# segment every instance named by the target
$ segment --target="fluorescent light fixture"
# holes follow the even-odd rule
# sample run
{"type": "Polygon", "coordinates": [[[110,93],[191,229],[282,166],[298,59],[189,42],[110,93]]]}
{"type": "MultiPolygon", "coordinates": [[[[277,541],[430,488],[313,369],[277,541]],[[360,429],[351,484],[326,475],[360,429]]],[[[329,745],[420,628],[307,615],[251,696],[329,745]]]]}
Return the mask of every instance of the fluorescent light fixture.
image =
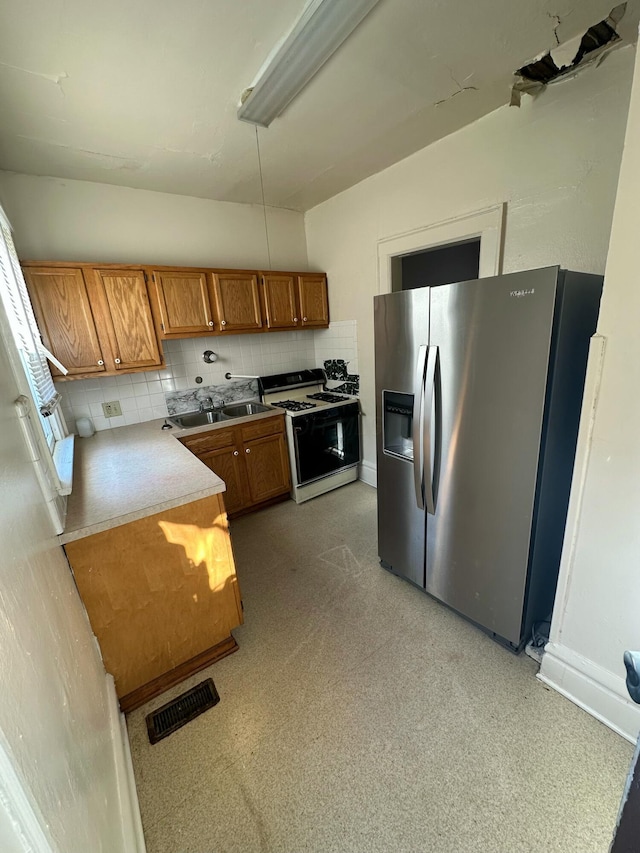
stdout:
{"type": "Polygon", "coordinates": [[[380,0],[310,0],[291,30],[274,49],[259,72],[254,82],[243,94],[237,115],[239,119],[267,128],[283,111],[380,0]]]}

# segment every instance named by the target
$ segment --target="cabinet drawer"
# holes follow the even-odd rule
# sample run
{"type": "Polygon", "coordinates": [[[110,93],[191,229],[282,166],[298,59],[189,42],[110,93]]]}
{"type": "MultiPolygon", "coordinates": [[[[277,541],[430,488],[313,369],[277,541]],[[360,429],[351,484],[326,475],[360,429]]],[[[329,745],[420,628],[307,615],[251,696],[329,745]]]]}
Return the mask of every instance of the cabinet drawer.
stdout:
{"type": "Polygon", "coordinates": [[[231,428],[218,429],[179,439],[191,452],[197,455],[202,452],[212,450],[220,449],[235,444],[234,430],[231,428]]]}
{"type": "Polygon", "coordinates": [[[275,415],[274,417],[262,419],[254,423],[248,424],[241,428],[241,436],[243,442],[278,433],[284,432],[284,415],[275,415]]]}

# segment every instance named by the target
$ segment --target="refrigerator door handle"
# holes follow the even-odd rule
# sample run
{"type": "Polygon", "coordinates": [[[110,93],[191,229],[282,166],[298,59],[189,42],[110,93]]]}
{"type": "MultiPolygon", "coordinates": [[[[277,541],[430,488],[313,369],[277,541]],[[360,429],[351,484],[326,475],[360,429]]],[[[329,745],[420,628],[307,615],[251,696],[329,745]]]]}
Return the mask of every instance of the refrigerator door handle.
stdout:
{"type": "Polygon", "coordinates": [[[436,461],[440,452],[440,431],[439,426],[440,420],[439,405],[439,346],[429,346],[425,380],[425,391],[423,407],[426,417],[423,415],[424,468],[425,474],[425,496],[427,512],[435,515],[437,473],[439,466],[436,461]]]}
{"type": "Polygon", "coordinates": [[[420,345],[418,355],[414,387],[414,399],[412,421],[413,456],[414,476],[414,484],[416,501],[418,509],[424,509],[424,477],[423,454],[424,418],[424,405],[425,375],[428,349],[427,345],[420,345]]]}

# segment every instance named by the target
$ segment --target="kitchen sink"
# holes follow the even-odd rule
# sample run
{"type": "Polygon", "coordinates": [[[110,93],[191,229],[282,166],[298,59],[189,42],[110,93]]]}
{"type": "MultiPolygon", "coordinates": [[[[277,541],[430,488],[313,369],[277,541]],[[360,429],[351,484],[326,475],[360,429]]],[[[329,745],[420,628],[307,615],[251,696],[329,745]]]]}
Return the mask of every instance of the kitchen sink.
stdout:
{"type": "Polygon", "coordinates": [[[227,418],[236,418],[271,411],[270,407],[257,402],[250,402],[227,406],[222,409],[223,415],[227,418]]]}
{"type": "Polygon", "coordinates": [[[168,418],[171,422],[182,428],[188,428],[217,423],[224,419],[220,411],[212,411],[194,412],[168,418]]]}

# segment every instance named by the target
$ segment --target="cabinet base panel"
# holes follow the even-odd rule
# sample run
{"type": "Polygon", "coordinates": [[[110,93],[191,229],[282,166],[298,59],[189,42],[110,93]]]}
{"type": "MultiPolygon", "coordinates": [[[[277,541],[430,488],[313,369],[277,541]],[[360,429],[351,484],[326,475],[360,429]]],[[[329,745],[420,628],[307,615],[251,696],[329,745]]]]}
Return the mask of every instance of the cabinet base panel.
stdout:
{"type": "Polygon", "coordinates": [[[224,640],[166,673],[119,698],[120,707],[122,711],[126,713],[134,710],[195,673],[236,651],[239,647],[234,637],[230,636],[224,640]]]}
{"type": "Polygon", "coordinates": [[[240,517],[266,508],[272,505],[288,500],[290,497],[290,493],[288,490],[287,492],[257,504],[252,505],[232,512],[228,512],[227,516],[230,521],[240,517]]]}

